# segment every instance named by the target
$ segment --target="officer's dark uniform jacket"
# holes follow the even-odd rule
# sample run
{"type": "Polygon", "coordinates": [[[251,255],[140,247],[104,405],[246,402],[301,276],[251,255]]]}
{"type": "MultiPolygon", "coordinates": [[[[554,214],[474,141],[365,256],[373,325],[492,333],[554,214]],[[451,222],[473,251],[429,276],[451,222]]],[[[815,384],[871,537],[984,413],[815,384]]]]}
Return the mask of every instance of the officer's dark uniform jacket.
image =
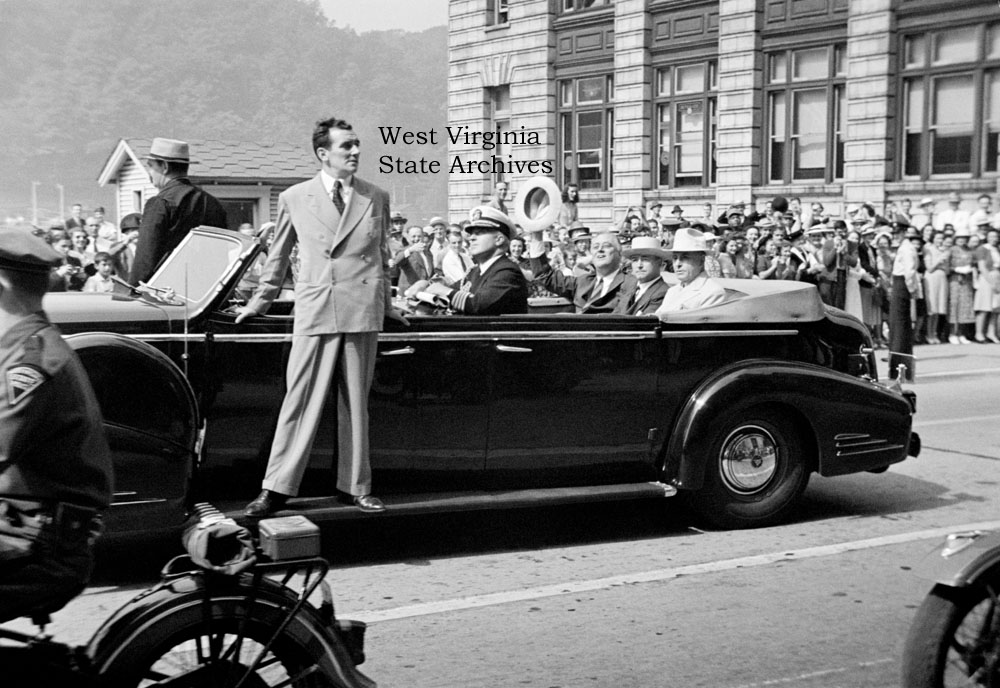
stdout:
{"type": "Polygon", "coordinates": [[[89,386],[82,364],[43,313],[37,313],[21,320],[0,338],[0,496],[68,503],[92,509],[105,509],[110,503],[112,465],[98,404],[89,386]]]}
{"type": "Polygon", "coordinates": [[[227,228],[227,219],[225,210],[216,198],[193,184],[186,177],[171,179],[155,196],[147,201],[143,212],[136,254],[130,276],[132,285],[147,280],[152,276],[162,259],[177,247],[189,230],[202,225],[227,228]]]}
{"type": "Polygon", "coordinates": [[[512,260],[502,255],[491,264],[485,273],[481,273],[479,265],[474,266],[453,291],[450,298],[452,309],[459,313],[470,315],[526,314],[528,309],[528,288],[527,281],[522,271],[512,260]]]}
{"type": "Polygon", "coordinates": [[[111,496],[112,463],[97,402],[80,361],[43,313],[35,313],[22,319],[0,337],[0,622],[37,611],[54,612],[82,590],[94,565],[91,546],[99,526],[95,516],[109,504],[111,496]]]}

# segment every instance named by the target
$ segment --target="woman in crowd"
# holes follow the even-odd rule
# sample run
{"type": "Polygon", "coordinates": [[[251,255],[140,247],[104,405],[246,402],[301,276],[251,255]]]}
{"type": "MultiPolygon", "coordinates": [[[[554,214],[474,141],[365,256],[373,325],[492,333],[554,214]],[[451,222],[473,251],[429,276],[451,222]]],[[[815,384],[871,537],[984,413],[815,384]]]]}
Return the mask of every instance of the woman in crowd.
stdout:
{"type": "Polygon", "coordinates": [[[949,287],[949,322],[951,326],[950,344],[964,344],[970,341],[963,335],[962,327],[975,322],[973,275],[974,270],[972,253],[968,247],[969,235],[968,230],[954,234],[955,243],[950,252],[949,287]]]}
{"type": "Polygon", "coordinates": [[[847,233],[845,255],[846,272],[845,295],[845,311],[865,322],[865,314],[864,301],[868,299],[867,290],[863,292],[861,286],[862,280],[872,280],[871,276],[861,264],[859,256],[859,246],[861,242],[860,234],[856,229],[847,233]]]}
{"type": "Polygon", "coordinates": [[[927,343],[932,344],[939,344],[940,327],[942,316],[947,316],[949,308],[949,299],[948,295],[950,260],[951,252],[944,247],[944,234],[940,232],[933,232],[929,243],[924,246],[923,255],[923,260],[925,268],[925,294],[927,309],[927,343]]]}
{"type": "Polygon", "coordinates": [[[864,271],[865,275],[859,275],[859,285],[861,301],[862,320],[872,334],[873,340],[881,325],[881,306],[878,300],[877,286],[879,275],[876,259],[876,251],[871,242],[877,232],[873,227],[867,227],[859,233],[860,238],[857,245],[858,267],[864,271]]]}
{"type": "Polygon", "coordinates": [[[998,246],[1000,235],[996,229],[990,229],[986,235],[986,242],[974,250],[974,258],[978,274],[975,284],[974,309],[976,318],[976,341],[982,343],[989,341],[1000,344],[1000,338],[997,337],[997,313],[1000,309],[1000,250],[998,246]]]}
{"type": "Polygon", "coordinates": [[[925,325],[927,318],[926,285],[925,277],[926,271],[924,260],[924,249],[925,243],[922,235],[915,227],[907,230],[905,240],[910,242],[916,250],[918,261],[918,271],[917,293],[912,295],[911,318],[913,323],[914,337],[914,343],[921,344],[927,344],[925,325]]]}
{"type": "Polygon", "coordinates": [[[880,349],[886,345],[886,340],[884,328],[884,324],[887,318],[889,304],[891,296],[892,272],[895,255],[891,247],[891,235],[887,232],[881,232],[876,235],[875,243],[876,255],[876,267],[878,271],[877,289],[878,323],[876,330],[875,343],[880,349]]]}

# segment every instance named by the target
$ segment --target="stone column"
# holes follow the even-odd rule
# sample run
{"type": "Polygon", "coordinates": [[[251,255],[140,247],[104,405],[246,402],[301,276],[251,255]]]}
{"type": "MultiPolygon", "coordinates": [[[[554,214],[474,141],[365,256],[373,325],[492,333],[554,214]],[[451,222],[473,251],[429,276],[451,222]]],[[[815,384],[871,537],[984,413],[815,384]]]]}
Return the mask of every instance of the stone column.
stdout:
{"type": "Polygon", "coordinates": [[[751,205],[753,186],[760,184],[762,119],[762,105],[758,95],[762,93],[764,60],[760,35],[763,25],[763,4],[755,0],[721,0],[719,18],[719,80],[717,162],[717,203],[722,207],[741,200],[751,205]]]}
{"type": "Polygon", "coordinates": [[[622,219],[627,208],[632,205],[644,216],[644,192],[651,187],[652,124],[649,104],[652,99],[652,71],[649,47],[652,25],[648,0],[616,0],[615,5],[614,34],[615,45],[614,50],[614,133],[613,218],[608,218],[616,223],[622,219]]]}
{"type": "MultiPolygon", "coordinates": [[[[553,78],[554,34],[552,27],[553,16],[548,0],[523,0],[509,5],[509,24],[495,27],[486,26],[487,0],[452,0],[449,6],[449,34],[448,123],[453,132],[463,126],[470,132],[492,131],[489,89],[506,85],[510,88],[510,125],[513,132],[538,132],[539,145],[512,145],[510,153],[518,161],[547,160],[554,162],[556,134],[555,113],[556,84],[553,78]]],[[[469,209],[482,203],[491,193],[491,173],[450,173],[448,178],[449,218],[455,222],[466,218],[469,209]]],[[[446,172],[457,156],[467,167],[469,161],[490,161],[499,150],[483,150],[482,145],[467,144],[462,140],[452,144],[446,132],[441,132],[448,147],[446,172]]],[[[534,175],[519,174],[508,175],[514,195],[520,182],[534,175]]]]}
{"type": "Polygon", "coordinates": [[[891,9],[892,0],[851,0],[848,23],[846,99],[847,111],[843,194],[846,203],[874,202],[879,207],[886,194],[886,181],[892,178],[892,162],[895,158],[895,143],[891,117],[895,107],[895,81],[891,76],[891,66],[896,58],[892,38],[894,31],[894,15],[891,9]]]}

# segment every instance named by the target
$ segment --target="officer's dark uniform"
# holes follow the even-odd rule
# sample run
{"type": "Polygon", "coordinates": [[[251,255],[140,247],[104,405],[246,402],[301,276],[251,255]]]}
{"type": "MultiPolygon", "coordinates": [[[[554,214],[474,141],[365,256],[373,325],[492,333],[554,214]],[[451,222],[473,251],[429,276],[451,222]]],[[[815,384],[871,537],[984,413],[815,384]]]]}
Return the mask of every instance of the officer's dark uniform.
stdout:
{"type": "MultiPolygon", "coordinates": [[[[42,311],[24,316],[0,336],[0,622],[36,611],[55,611],[82,590],[89,577],[93,563],[91,547],[99,529],[99,513],[110,504],[112,465],[98,404],[80,361],[42,311]]],[[[21,231],[0,231],[0,270],[47,273],[58,257],[44,242],[21,231]]]]}

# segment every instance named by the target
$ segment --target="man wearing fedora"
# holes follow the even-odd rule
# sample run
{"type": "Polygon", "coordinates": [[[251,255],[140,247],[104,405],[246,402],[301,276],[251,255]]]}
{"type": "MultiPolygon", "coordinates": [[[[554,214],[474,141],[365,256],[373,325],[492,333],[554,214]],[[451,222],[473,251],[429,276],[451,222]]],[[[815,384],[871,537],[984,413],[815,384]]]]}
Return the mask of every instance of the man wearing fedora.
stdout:
{"type": "Polygon", "coordinates": [[[152,183],[159,191],[157,195],[147,201],[144,208],[135,259],[129,279],[131,284],[136,285],[141,281],[147,281],[154,273],[162,260],[179,245],[184,236],[193,228],[203,225],[226,228],[227,222],[225,210],[216,198],[190,182],[187,177],[190,161],[188,142],[155,137],[144,161],[152,183]]]}
{"type": "Polygon", "coordinates": [[[321,165],[317,176],[287,189],[279,197],[277,226],[258,289],[246,306],[239,308],[236,322],[266,312],[281,289],[293,250],[297,245],[300,265],[296,286],[292,344],[286,371],[287,390],[279,415],[261,493],[244,510],[245,516],[263,517],[283,507],[288,498],[297,494],[306,470],[330,389],[336,386],[338,402],[337,488],[363,512],[381,512],[386,508],[371,492],[371,471],[369,457],[368,397],[373,378],[379,332],[386,317],[408,324],[405,318],[392,307],[388,268],[389,194],[357,176],[361,142],[349,123],[336,117],[316,123],[312,137],[313,151],[321,165]]]}
{"type": "Polygon", "coordinates": [[[426,291],[443,296],[449,299],[451,309],[457,313],[469,315],[527,314],[528,285],[525,276],[516,263],[507,256],[510,243],[515,236],[514,225],[508,216],[489,206],[481,206],[472,213],[474,218],[464,230],[469,237],[470,253],[475,264],[461,281],[452,286],[424,281],[413,286],[416,291],[426,291]]]}
{"type": "Polygon", "coordinates": [[[673,271],[678,280],[677,284],[669,288],[660,306],[655,314],[663,320],[665,314],[683,310],[692,310],[717,304],[725,300],[725,291],[719,283],[705,274],[704,268],[707,245],[703,232],[690,228],[682,228],[676,233],[672,250],[673,271]]]}
{"type": "Polygon", "coordinates": [[[616,313],[627,315],[647,315],[655,313],[661,304],[668,290],[668,285],[662,275],[663,266],[670,253],[661,247],[659,238],[653,237],[637,237],[632,240],[631,246],[622,252],[624,258],[630,261],[631,273],[637,280],[633,291],[625,298],[620,301],[616,313]]]}

